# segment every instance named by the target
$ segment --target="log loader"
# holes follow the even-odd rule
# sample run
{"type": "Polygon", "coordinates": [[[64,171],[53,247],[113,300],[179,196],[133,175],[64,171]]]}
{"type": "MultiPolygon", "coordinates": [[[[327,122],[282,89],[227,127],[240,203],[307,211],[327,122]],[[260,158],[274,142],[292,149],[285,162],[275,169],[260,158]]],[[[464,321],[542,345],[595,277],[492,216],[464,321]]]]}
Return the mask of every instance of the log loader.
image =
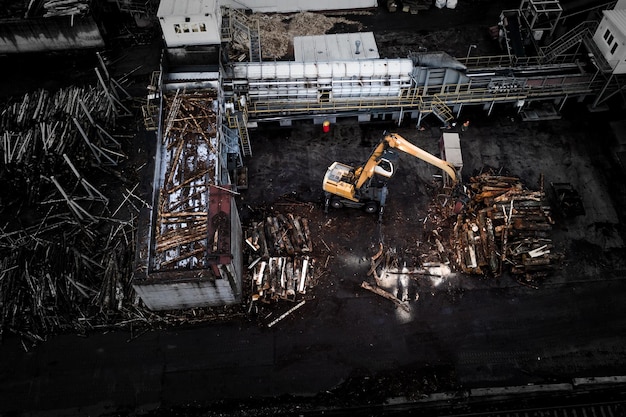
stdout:
{"type": "Polygon", "coordinates": [[[323,189],[325,193],[325,213],[329,207],[338,208],[346,207],[361,208],[370,213],[379,213],[379,222],[381,221],[388,193],[387,182],[395,173],[395,166],[398,156],[395,150],[401,151],[442,169],[447,176],[446,181],[452,189],[452,197],[456,199],[455,206],[455,212],[460,212],[468,200],[464,188],[460,183],[460,174],[455,166],[449,162],[439,158],[414,145],[396,133],[385,133],[380,143],[375,147],[367,161],[361,166],[354,167],[338,162],[333,162],[328,168],[323,180],[323,189]]]}

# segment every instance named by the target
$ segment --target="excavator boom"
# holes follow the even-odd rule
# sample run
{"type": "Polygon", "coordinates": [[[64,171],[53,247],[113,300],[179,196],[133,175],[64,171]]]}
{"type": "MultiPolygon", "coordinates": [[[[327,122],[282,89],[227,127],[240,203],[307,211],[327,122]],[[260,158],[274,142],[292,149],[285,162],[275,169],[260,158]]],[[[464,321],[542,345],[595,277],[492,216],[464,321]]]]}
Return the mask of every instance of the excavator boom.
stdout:
{"type": "Polygon", "coordinates": [[[402,151],[441,169],[449,175],[452,182],[456,184],[459,180],[456,167],[449,162],[441,159],[414,145],[397,134],[392,133],[385,136],[383,140],[385,142],[391,147],[402,151]]]}

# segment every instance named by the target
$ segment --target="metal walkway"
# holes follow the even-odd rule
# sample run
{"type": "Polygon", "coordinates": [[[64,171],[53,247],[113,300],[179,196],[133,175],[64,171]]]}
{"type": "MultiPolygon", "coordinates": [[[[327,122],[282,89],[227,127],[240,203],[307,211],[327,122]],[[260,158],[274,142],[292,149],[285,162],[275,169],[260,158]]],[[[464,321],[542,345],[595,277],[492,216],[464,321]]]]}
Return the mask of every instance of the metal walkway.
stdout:
{"type": "MultiPolygon", "coordinates": [[[[447,87],[445,92],[431,93],[428,88],[415,88],[404,90],[400,97],[390,98],[365,98],[310,102],[305,101],[299,102],[284,100],[256,100],[249,103],[249,114],[251,119],[261,119],[269,117],[285,115],[339,113],[348,111],[363,112],[394,110],[414,110],[424,113],[438,113],[438,117],[443,121],[451,120],[452,114],[448,108],[458,104],[482,104],[511,103],[520,100],[534,100],[591,95],[601,90],[604,84],[603,79],[597,79],[591,75],[569,75],[536,77],[528,79],[516,86],[497,88],[487,85],[474,86],[479,83],[457,84],[447,87]]],[[[440,86],[431,90],[442,90],[440,86]]]]}

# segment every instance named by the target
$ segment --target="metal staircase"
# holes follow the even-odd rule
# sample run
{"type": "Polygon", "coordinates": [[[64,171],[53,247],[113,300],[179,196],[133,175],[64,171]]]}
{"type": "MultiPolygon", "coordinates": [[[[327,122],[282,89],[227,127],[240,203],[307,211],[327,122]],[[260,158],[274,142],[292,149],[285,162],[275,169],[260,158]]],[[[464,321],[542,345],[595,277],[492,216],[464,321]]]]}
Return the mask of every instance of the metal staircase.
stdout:
{"type": "MultiPolygon", "coordinates": [[[[180,89],[178,89],[174,98],[171,104],[168,116],[166,122],[166,127],[162,137],[162,143],[165,144],[167,143],[170,130],[173,126],[174,121],[177,116],[182,102],[182,98],[180,95],[180,89]]],[[[183,91],[183,95],[186,93],[183,91]]]]}
{"type": "Polygon", "coordinates": [[[241,148],[243,156],[252,156],[252,150],[248,131],[247,124],[247,112],[237,112],[236,117],[236,126],[239,133],[240,143],[241,148]]]}
{"type": "Polygon", "coordinates": [[[232,31],[230,15],[230,9],[226,7],[222,7],[221,12],[222,17],[221,30],[221,42],[230,42],[232,39],[232,31]]]}
{"type": "MultiPolygon", "coordinates": [[[[262,62],[260,31],[259,26],[257,21],[252,21],[244,14],[234,9],[230,9],[228,19],[230,34],[227,39],[234,39],[237,33],[247,42],[249,51],[249,58],[250,62],[262,62]]],[[[222,29],[222,36],[224,39],[224,33],[226,29],[222,29]]]]}
{"type": "Polygon", "coordinates": [[[577,44],[581,44],[585,38],[589,38],[593,36],[592,29],[597,26],[597,22],[590,21],[586,21],[581,23],[547,46],[540,49],[541,58],[543,63],[548,63],[554,61],[559,56],[566,52],[577,44]]]}
{"type": "Polygon", "coordinates": [[[226,117],[228,128],[238,132],[239,142],[242,157],[243,156],[252,156],[252,149],[248,130],[247,126],[248,122],[248,115],[247,106],[238,106],[238,110],[227,110],[226,117]]]}
{"type": "Polygon", "coordinates": [[[151,91],[146,102],[141,109],[144,122],[144,126],[147,131],[156,131],[158,128],[157,122],[158,114],[158,108],[157,104],[160,96],[159,93],[161,78],[161,71],[153,71],[151,77],[150,85],[148,86],[148,90],[151,91]]]}
{"type": "Polygon", "coordinates": [[[437,96],[435,95],[430,102],[430,111],[446,125],[454,119],[452,112],[448,105],[437,96]]]}

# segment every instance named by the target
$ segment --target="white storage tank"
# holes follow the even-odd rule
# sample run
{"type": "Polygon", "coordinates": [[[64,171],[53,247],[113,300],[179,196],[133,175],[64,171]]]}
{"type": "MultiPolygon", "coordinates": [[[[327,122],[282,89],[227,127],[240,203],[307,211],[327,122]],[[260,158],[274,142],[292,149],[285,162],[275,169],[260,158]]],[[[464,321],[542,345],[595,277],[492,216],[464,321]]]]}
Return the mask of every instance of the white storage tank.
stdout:
{"type": "Polygon", "coordinates": [[[333,99],[350,100],[359,100],[363,98],[396,98],[400,96],[402,89],[410,87],[413,64],[411,59],[372,59],[366,60],[319,62],[298,62],[288,61],[236,64],[233,68],[235,78],[248,79],[249,98],[256,101],[279,100],[290,100],[304,102],[332,101],[333,99]]]}

